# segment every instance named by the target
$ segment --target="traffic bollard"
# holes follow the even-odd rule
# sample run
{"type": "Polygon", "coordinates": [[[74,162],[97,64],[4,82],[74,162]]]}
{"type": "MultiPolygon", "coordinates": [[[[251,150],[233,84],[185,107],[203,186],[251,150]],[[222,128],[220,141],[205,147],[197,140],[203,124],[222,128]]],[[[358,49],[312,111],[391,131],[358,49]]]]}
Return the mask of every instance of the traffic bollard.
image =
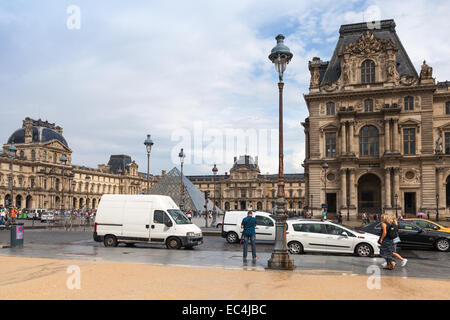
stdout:
{"type": "Polygon", "coordinates": [[[13,248],[23,248],[24,230],[24,228],[23,223],[17,223],[19,224],[13,223],[15,224],[11,224],[10,233],[10,247],[13,248]]]}

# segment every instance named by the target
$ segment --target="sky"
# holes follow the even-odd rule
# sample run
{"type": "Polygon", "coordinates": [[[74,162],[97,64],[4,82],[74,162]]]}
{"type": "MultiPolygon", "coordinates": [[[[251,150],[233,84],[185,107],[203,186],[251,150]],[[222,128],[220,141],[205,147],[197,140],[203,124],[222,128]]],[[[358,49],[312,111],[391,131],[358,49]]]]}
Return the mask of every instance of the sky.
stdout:
{"type": "Polygon", "coordinates": [[[285,43],[294,55],[284,74],[284,148],[286,173],[303,172],[304,148],[304,130],[301,124],[309,114],[303,96],[309,91],[308,61],[317,56],[324,60],[330,60],[338,38],[340,25],[383,19],[395,19],[397,33],[418,72],[424,59],[432,68],[437,81],[450,80],[450,54],[449,1],[368,1],[288,0],[228,1],[194,0],[190,1],[60,0],[0,0],[0,139],[5,143],[26,117],[45,120],[63,127],[65,137],[72,151],[72,163],[96,168],[98,164],[107,164],[110,154],[128,154],[136,161],[142,173],[147,169],[147,153],[143,143],[149,133],[154,143],[151,153],[151,174],[158,174],[181,164],[177,156],[182,147],[186,155],[184,170],[187,175],[210,174],[215,162],[221,175],[230,170],[235,156],[246,154],[257,156],[261,173],[276,173],[278,169],[278,76],[268,58],[270,51],[276,44],[275,36],[281,33],[286,36],[285,43]]]}

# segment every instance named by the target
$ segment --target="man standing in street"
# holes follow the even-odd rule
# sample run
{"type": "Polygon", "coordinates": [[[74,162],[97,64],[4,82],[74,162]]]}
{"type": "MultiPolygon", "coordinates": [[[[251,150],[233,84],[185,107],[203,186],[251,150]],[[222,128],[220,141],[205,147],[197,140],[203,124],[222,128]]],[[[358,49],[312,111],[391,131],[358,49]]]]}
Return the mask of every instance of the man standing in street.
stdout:
{"type": "Polygon", "coordinates": [[[248,211],[248,215],[242,221],[241,225],[241,229],[243,229],[244,244],[243,259],[245,260],[247,259],[248,245],[248,241],[250,238],[252,249],[252,256],[253,260],[257,260],[256,251],[255,239],[256,231],[255,233],[256,220],[252,215],[252,211],[248,211]]]}

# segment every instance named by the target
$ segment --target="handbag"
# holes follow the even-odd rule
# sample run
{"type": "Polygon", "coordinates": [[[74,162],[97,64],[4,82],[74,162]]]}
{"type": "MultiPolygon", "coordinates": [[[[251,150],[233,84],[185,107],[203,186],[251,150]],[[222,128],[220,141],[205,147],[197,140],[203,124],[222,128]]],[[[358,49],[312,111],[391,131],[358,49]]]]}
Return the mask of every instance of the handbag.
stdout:
{"type": "Polygon", "coordinates": [[[397,235],[397,237],[393,239],[393,243],[396,244],[400,243],[401,241],[399,237],[397,235]]]}

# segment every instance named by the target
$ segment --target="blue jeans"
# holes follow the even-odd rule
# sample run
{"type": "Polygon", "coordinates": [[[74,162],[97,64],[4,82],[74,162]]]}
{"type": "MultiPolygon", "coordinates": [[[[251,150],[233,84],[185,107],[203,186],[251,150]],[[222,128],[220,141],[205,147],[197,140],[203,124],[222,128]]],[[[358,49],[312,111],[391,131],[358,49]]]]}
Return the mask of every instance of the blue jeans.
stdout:
{"type": "Polygon", "coordinates": [[[252,250],[252,258],[255,259],[256,257],[256,250],[255,239],[255,235],[244,235],[244,247],[243,256],[244,260],[247,256],[248,248],[248,240],[252,241],[251,242],[252,250]]]}

